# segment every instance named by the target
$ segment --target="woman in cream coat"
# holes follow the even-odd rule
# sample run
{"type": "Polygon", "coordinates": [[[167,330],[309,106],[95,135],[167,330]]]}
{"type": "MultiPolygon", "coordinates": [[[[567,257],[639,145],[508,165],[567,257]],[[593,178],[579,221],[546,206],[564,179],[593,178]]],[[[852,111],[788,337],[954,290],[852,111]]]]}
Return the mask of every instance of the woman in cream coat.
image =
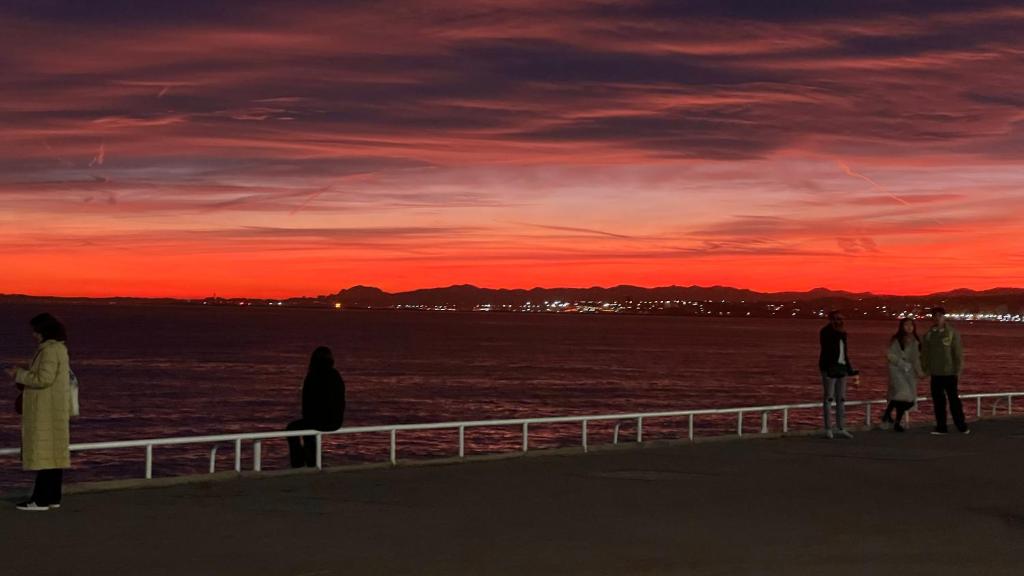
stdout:
{"type": "Polygon", "coordinates": [[[883,425],[893,425],[894,430],[901,433],[904,429],[902,425],[904,413],[915,405],[917,397],[917,381],[924,377],[920,357],[920,340],[917,335],[914,320],[906,317],[900,321],[899,330],[891,339],[887,355],[889,372],[888,405],[882,418],[883,425]],[[893,409],[897,410],[895,420],[891,417],[893,409]]]}
{"type": "Polygon", "coordinates": [[[34,336],[39,344],[36,354],[28,368],[8,369],[7,374],[13,378],[21,393],[22,431],[22,457],[23,469],[37,472],[34,490],[31,499],[18,505],[18,510],[43,511],[60,507],[63,469],[70,467],[69,444],[70,393],[69,386],[69,358],[65,343],[66,333],[63,324],[50,314],[40,314],[30,321],[34,336]]]}

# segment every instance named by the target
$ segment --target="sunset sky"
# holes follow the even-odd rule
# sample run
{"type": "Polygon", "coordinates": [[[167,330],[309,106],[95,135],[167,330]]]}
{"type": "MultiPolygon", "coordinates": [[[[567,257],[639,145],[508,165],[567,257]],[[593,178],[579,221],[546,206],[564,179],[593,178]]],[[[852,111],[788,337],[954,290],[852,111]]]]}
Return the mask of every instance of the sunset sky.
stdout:
{"type": "Polygon", "coordinates": [[[170,2],[6,0],[0,8],[0,292],[62,295],[223,296],[281,297],[330,293],[358,283],[394,290],[467,283],[490,287],[722,284],[768,291],[825,287],[901,294],[1024,284],[1024,4],[1006,1],[600,1],[556,0],[341,2],[170,2]]]}

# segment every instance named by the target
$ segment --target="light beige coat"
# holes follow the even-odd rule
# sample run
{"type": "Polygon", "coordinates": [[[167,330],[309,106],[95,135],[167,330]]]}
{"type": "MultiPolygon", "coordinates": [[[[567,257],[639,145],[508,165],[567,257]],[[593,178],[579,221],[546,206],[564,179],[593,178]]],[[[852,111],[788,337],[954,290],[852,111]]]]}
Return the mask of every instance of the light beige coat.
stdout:
{"type": "Polygon", "coordinates": [[[22,463],[25,470],[70,468],[69,439],[70,397],[69,384],[69,359],[66,344],[53,340],[48,340],[41,343],[29,369],[18,369],[14,380],[25,387],[23,393],[22,436],[22,463]]]}
{"type": "Polygon", "coordinates": [[[920,349],[916,340],[911,340],[903,349],[895,338],[891,343],[887,353],[889,376],[888,399],[916,403],[917,395],[917,383],[919,378],[923,377],[920,349]]]}

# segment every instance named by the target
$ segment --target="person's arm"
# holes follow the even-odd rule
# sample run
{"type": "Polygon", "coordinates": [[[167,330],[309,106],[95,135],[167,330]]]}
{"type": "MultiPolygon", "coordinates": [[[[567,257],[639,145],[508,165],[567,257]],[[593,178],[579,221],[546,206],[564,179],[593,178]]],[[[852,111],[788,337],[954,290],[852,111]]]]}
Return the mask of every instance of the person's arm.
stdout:
{"type": "Polygon", "coordinates": [[[301,394],[301,414],[303,419],[309,419],[314,416],[315,404],[315,399],[313,395],[314,382],[311,382],[312,378],[308,374],[304,379],[301,394]]]}
{"type": "Polygon", "coordinates": [[[849,341],[848,337],[843,340],[844,351],[846,363],[847,371],[849,375],[854,377],[855,381],[859,375],[852,362],[850,352],[849,341]]]}
{"type": "Polygon", "coordinates": [[[33,366],[28,369],[18,369],[15,376],[15,382],[29,388],[38,389],[44,389],[50,387],[55,383],[57,376],[59,363],[57,351],[45,346],[40,352],[36,362],[33,362],[33,366]]]}
{"type": "Polygon", "coordinates": [[[958,376],[962,374],[963,366],[963,350],[961,338],[959,331],[954,331],[951,353],[954,371],[958,376]]]}
{"type": "Polygon", "coordinates": [[[339,373],[337,378],[336,391],[337,397],[335,400],[335,408],[337,411],[337,422],[339,427],[343,424],[346,405],[346,390],[344,380],[339,373]]]}
{"type": "Polygon", "coordinates": [[[930,370],[928,362],[929,358],[929,338],[931,334],[929,330],[923,337],[919,356],[922,374],[926,376],[930,374],[930,370]]]}
{"type": "Polygon", "coordinates": [[[886,356],[889,364],[902,367],[903,362],[902,351],[897,340],[893,340],[888,348],[886,356]]]}
{"type": "Polygon", "coordinates": [[[925,374],[922,366],[921,357],[921,350],[920,346],[915,344],[916,348],[912,358],[912,364],[914,372],[917,378],[923,378],[925,374]]]}
{"type": "Polygon", "coordinates": [[[820,346],[819,359],[819,369],[824,371],[828,368],[826,360],[826,351],[828,348],[827,328],[822,328],[819,333],[819,342],[820,346]]]}

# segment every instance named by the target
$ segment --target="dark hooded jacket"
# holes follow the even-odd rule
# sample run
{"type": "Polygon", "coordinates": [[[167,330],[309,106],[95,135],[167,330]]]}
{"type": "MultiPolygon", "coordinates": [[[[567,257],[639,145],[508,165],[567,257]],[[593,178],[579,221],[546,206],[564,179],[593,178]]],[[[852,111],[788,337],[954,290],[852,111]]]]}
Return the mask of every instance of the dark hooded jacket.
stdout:
{"type": "Polygon", "coordinates": [[[820,342],[821,350],[819,358],[819,368],[827,377],[835,378],[849,376],[856,373],[850,360],[850,351],[847,342],[847,333],[834,328],[830,323],[820,330],[820,342]],[[839,364],[840,348],[840,342],[844,344],[846,365],[839,364]]]}
{"type": "Polygon", "coordinates": [[[302,418],[312,425],[315,429],[323,431],[336,430],[342,426],[346,404],[345,384],[339,372],[334,368],[310,370],[304,381],[302,392],[302,418]]]}

